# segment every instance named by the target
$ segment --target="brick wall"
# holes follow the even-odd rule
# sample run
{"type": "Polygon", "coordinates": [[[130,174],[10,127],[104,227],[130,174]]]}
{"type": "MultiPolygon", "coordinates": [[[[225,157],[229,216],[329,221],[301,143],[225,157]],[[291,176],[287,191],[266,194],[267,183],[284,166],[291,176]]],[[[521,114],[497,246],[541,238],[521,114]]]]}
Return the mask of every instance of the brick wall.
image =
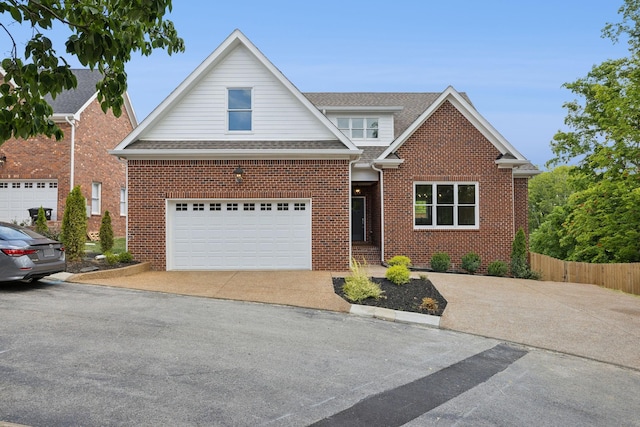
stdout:
{"type": "Polygon", "coordinates": [[[150,262],[155,270],[166,270],[166,211],[166,199],[195,198],[225,199],[264,198],[308,198],[312,200],[312,269],[317,270],[347,270],[349,265],[349,199],[350,189],[348,160],[138,160],[128,160],[129,186],[129,249],[137,260],[150,262]],[[243,183],[236,183],[232,172],[239,164],[245,171],[243,183]]]}
{"type": "MultiPolygon", "coordinates": [[[[120,118],[115,118],[111,112],[104,114],[100,108],[98,102],[94,101],[82,114],[76,127],[75,144],[75,168],[74,185],[80,185],[84,196],[90,202],[92,181],[102,182],[102,211],[110,210],[115,236],[124,236],[126,232],[126,218],[119,215],[120,188],[126,187],[126,164],[107,153],[112,149],[133,129],[125,110],[120,118]]],[[[6,155],[7,163],[0,171],[0,179],[32,180],[45,179],[58,179],[58,222],[62,221],[67,196],[70,191],[70,162],[71,126],[67,123],[58,123],[65,135],[59,142],[42,136],[23,140],[10,139],[0,146],[0,151],[6,155]]],[[[99,231],[102,215],[96,215],[88,219],[88,231],[99,231]]]]}
{"type": "Polygon", "coordinates": [[[101,204],[101,215],[92,215],[88,220],[88,231],[99,231],[103,213],[109,210],[115,236],[126,236],[126,216],[120,216],[120,188],[126,188],[126,162],[108,154],[108,151],[116,147],[133,129],[125,110],[119,118],[114,117],[111,112],[103,113],[98,102],[94,101],[82,114],[81,119],[76,127],[75,175],[74,179],[75,185],[80,185],[88,204],[91,202],[91,190],[92,182],[98,182],[102,183],[101,204]]]}
{"type": "MultiPolygon", "coordinates": [[[[470,251],[476,251],[482,257],[482,271],[486,271],[486,265],[495,260],[509,261],[511,245],[514,235],[514,188],[511,169],[499,169],[494,162],[500,152],[447,101],[421,126],[396,153],[405,161],[397,170],[391,169],[384,170],[385,219],[385,260],[397,254],[409,256],[415,265],[428,266],[431,256],[436,252],[442,251],[449,254],[455,267],[460,268],[461,256],[470,251]],[[468,181],[479,182],[479,207],[480,225],[478,230],[413,230],[413,185],[415,181],[468,181]]],[[[516,206],[521,207],[522,202],[519,197],[516,206]]]]}

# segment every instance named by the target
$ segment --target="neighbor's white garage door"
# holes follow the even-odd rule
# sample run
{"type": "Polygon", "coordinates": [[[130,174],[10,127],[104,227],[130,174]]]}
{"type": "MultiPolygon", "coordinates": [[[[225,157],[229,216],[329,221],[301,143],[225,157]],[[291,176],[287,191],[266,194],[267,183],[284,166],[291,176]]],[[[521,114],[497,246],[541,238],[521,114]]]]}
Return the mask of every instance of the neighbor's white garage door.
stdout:
{"type": "Polygon", "coordinates": [[[45,181],[31,180],[27,181],[5,180],[0,180],[0,221],[10,222],[15,221],[19,223],[30,219],[28,209],[41,207],[52,209],[52,220],[57,220],[57,211],[58,189],[57,181],[45,181]]]}
{"type": "Polygon", "coordinates": [[[222,270],[311,269],[311,204],[308,200],[186,200],[184,201],[169,201],[168,206],[167,270],[222,270]]]}

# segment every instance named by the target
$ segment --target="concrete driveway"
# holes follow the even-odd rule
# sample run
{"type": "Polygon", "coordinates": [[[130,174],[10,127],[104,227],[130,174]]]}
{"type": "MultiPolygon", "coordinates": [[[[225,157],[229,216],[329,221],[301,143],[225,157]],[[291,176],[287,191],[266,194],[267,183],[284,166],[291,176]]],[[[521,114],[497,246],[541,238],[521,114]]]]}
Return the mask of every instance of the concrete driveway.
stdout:
{"type": "MultiPolygon", "coordinates": [[[[449,303],[440,322],[441,328],[509,341],[579,356],[640,370],[640,297],[591,285],[452,274],[428,273],[428,277],[449,303]]],[[[67,281],[187,295],[278,304],[349,313],[352,306],[334,293],[331,277],[344,277],[349,272],[283,271],[162,272],[149,271],[142,266],[125,273],[105,271],[64,277],[67,281]]],[[[369,267],[370,275],[384,278],[384,267],[369,267]]]]}

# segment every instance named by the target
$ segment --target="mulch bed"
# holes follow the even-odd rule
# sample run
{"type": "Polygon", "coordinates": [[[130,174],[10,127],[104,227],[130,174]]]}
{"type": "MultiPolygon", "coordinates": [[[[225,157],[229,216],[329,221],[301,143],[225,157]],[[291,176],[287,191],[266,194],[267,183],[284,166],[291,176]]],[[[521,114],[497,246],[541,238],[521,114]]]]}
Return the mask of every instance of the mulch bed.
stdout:
{"type": "Polygon", "coordinates": [[[114,269],[121,268],[132,265],[139,263],[135,261],[128,263],[120,263],[120,262],[112,264],[107,263],[105,259],[99,260],[94,259],[96,258],[88,258],[88,257],[78,261],[67,261],[67,267],[65,271],[71,273],[75,274],[93,271],[114,269]]]}
{"type": "MultiPolygon", "coordinates": [[[[415,279],[411,279],[409,283],[402,285],[397,285],[384,278],[372,278],[373,281],[379,284],[384,293],[380,299],[369,298],[355,303],[361,305],[372,306],[402,311],[441,316],[447,304],[446,300],[429,280],[415,279]],[[432,298],[437,301],[438,305],[437,310],[428,310],[420,307],[424,298],[432,298]]],[[[354,303],[346,299],[342,290],[344,283],[344,278],[333,278],[333,284],[335,293],[350,303],[354,303]]]]}

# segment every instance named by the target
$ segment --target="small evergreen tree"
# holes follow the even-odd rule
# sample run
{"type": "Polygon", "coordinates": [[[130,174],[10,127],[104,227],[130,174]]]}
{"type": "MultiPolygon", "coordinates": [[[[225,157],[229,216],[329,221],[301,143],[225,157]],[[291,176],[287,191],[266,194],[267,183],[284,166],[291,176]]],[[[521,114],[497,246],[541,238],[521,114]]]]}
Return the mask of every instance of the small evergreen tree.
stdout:
{"type": "Polygon", "coordinates": [[[63,216],[61,239],[65,247],[65,252],[68,260],[72,261],[81,259],[84,253],[84,246],[86,242],[87,229],[86,206],[86,201],[81,192],[80,186],[75,186],[67,198],[63,216]]]}
{"type": "Polygon", "coordinates": [[[111,251],[114,245],[114,238],[111,220],[110,214],[108,210],[104,214],[101,222],[101,226],[99,232],[99,237],[100,241],[101,249],[103,253],[111,251]]]}
{"type": "Polygon", "coordinates": [[[45,236],[48,236],[49,232],[48,226],[47,224],[46,215],[43,207],[41,206],[38,211],[38,213],[35,226],[35,230],[36,232],[45,236]]]}
{"type": "Polygon", "coordinates": [[[521,227],[516,234],[512,243],[511,262],[511,275],[516,278],[527,278],[529,275],[529,268],[527,260],[527,256],[526,237],[523,229],[521,227]]]}

